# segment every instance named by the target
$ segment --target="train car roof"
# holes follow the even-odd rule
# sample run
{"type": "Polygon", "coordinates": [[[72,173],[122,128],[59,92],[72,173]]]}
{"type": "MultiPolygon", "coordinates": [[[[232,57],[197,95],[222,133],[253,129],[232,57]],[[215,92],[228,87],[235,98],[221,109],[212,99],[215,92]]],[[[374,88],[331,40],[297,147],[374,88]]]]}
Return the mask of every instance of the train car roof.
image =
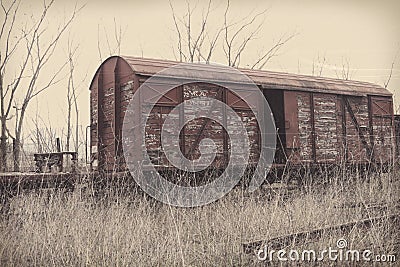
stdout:
{"type": "MultiPolygon", "coordinates": [[[[237,68],[240,72],[248,76],[252,82],[264,89],[279,89],[286,90],[307,91],[348,95],[362,96],[369,95],[392,96],[392,93],[383,87],[373,83],[349,80],[303,75],[272,71],[237,68]]],[[[129,64],[135,74],[142,76],[149,77],[161,71],[182,63],[174,61],[124,56],[117,56],[129,64]]],[[[227,71],[226,67],[222,67],[217,65],[208,65],[207,68],[195,63],[186,63],[190,68],[196,70],[196,77],[200,77],[203,81],[212,80],[221,80],[229,82],[236,82],[237,75],[233,75],[227,71]]],[[[182,68],[178,75],[184,77],[188,74],[182,68]]],[[[113,56],[103,62],[104,65],[113,56]]]]}

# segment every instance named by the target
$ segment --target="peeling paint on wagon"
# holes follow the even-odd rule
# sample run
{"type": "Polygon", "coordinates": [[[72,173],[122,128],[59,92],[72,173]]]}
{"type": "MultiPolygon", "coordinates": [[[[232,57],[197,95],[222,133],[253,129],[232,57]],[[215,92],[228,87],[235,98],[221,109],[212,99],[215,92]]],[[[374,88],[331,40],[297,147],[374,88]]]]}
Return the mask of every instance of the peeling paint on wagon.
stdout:
{"type": "MultiPolygon", "coordinates": [[[[394,132],[392,94],[382,87],[369,83],[265,71],[239,69],[245,74],[263,91],[272,108],[276,122],[279,141],[282,153],[276,156],[276,163],[311,164],[342,162],[359,163],[377,162],[382,163],[388,162],[393,154],[394,132]]],[[[91,160],[98,163],[98,170],[117,171],[125,170],[125,166],[120,142],[121,136],[121,126],[128,104],[134,93],[144,81],[152,75],[179,62],[128,57],[111,57],[101,64],[95,75],[90,86],[91,94],[91,160]]],[[[227,92],[224,88],[209,84],[215,81],[223,81],[245,90],[247,85],[238,83],[232,76],[211,65],[209,71],[202,70],[200,74],[203,83],[191,84],[175,88],[162,97],[152,112],[147,124],[144,147],[136,153],[147,151],[151,156],[152,163],[158,166],[169,166],[160,144],[160,130],[166,115],[176,106],[184,100],[201,96],[211,97],[223,101],[235,110],[242,120],[248,133],[251,146],[250,160],[256,162],[259,149],[258,124],[244,101],[231,92],[227,92]]],[[[216,164],[223,167],[230,150],[226,135],[221,126],[210,121],[200,119],[189,122],[181,132],[181,150],[190,160],[199,157],[199,140],[206,137],[213,138],[218,147],[216,164]]],[[[146,103],[138,103],[134,116],[140,117],[141,109],[146,109],[146,103]]],[[[178,78],[188,77],[183,69],[178,78]]],[[[166,83],[175,77],[166,77],[166,83]]],[[[251,90],[247,94],[252,97],[251,90]]]]}
{"type": "Polygon", "coordinates": [[[400,162],[400,115],[394,115],[395,129],[396,148],[396,155],[399,160],[399,164],[400,162]]]}

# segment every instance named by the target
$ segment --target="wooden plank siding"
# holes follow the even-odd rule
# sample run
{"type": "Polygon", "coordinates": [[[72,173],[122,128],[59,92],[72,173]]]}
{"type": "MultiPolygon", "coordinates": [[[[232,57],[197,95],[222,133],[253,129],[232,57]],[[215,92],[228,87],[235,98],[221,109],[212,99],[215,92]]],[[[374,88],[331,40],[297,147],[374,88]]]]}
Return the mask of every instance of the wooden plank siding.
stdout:
{"type": "MultiPolygon", "coordinates": [[[[270,104],[274,114],[280,148],[279,157],[274,163],[284,164],[289,162],[295,165],[322,164],[341,164],[346,162],[351,164],[388,163],[394,157],[395,131],[392,94],[380,86],[367,83],[263,71],[241,70],[255,82],[270,104]]],[[[150,77],[158,71],[174,65],[176,62],[125,57],[110,57],[98,68],[90,86],[90,157],[92,168],[107,171],[122,171],[127,169],[121,143],[122,133],[122,125],[129,103],[137,89],[150,77]]],[[[132,158],[141,158],[144,152],[150,156],[151,164],[162,167],[171,167],[163,151],[161,144],[161,130],[166,117],[174,107],[186,100],[202,96],[213,98],[225,103],[237,113],[247,131],[250,143],[250,164],[257,164],[260,151],[260,141],[259,128],[255,115],[243,100],[229,90],[206,81],[217,80],[221,74],[223,80],[235,79],[227,74],[211,71],[199,71],[205,82],[179,86],[162,96],[150,113],[145,129],[144,137],[141,141],[143,147],[133,152],[132,158]]],[[[181,131],[179,145],[182,152],[188,159],[196,159],[200,156],[199,143],[202,138],[212,138],[217,147],[216,157],[213,163],[214,168],[223,168],[227,164],[231,151],[227,134],[222,125],[203,118],[197,118],[184,125],[181,131]]],[[[134,105],[133,117],[135,122],[143,121],[143,115],[148,105],[145,100],[151,98],[155,91],[145,90],[134,105]]],[[[224,125],[230,121],[224,110],[213,110],[219,114],[224,125]]],[[[188,110],[178,115],[181,122],[185,116],[192,116],[199,110],[188,110]]],[[[143,137],[136,127],[128,134],[143,137]]],[[[254,100],[255,93],[249,91],[245,94],[254,100]]],[[[206,111],[209,107],[206,100],[203,107],[206,111]]],[[[157,91],[157,86],[165,86],[165,84],[154,85],[157,91]]]]}

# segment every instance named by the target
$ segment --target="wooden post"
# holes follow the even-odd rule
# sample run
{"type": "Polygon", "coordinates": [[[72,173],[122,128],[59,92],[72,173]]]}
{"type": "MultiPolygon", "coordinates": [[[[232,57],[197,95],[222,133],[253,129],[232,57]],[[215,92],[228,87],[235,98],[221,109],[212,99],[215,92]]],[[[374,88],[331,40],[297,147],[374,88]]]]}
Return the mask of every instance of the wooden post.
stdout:
{"type": "Polygon", "coordinates": [[[61,152],[61,147],[60,138],[57,137],[56,140],[56,144],[57,152],[61,152]]]}

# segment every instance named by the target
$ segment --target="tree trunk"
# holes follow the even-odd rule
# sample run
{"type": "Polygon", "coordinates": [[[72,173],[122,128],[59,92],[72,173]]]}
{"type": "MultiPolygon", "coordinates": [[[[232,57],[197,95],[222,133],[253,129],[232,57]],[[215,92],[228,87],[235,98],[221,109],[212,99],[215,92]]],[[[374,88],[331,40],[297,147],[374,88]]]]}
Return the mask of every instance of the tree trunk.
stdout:
{"type": "Polygon", "coordinates": [[[76,136],[75,139],[76,139],[75,142],[75,151],[78,152],[79,142],[79,122],[78,120],[79,116],[78,112],[78,108],[76,106],[76,115],[75,136],[76,136]]]}
{"type": "Polygon", "coordinates": [[[15,139],[13,139],[13,154],[14,168],[14,172],[20,172],[20,139],[17,143],[17,138],[15,139]]]}
{"type": "Polygon", "coordinates": [[[5,172],[7,169],[7,145],[6,140],[7,142],[6,127],[6,121],[5,117],[1,117],[1,124],[0,151],[0,170],[1,172],[5,172]]]}
{"type": "Polygon", "coordinates": [[[20,172],[20,153],[21,145],[20,134],[16,134],[14,141],[13,154],[14,168],[14,172],[20,172]]]}
{"type": "Polygon", "coordinates": [[[69,151],[70,147],[71,130],[71,106],[70,99],[68,99],[68,107],[67,124],[67,129],[66,144],[66,148],[65,146],[66,151],[69,151]]]}
{"type": "Polygon", "coordinates": [[[3,76],[0,72],[0,109],[1,115],[0,113],[1,126],[0,147],[0,172],[5,172],[7,169],[7,145],[6,140],[7,142],[6,122],[5,107],[4,99],[3,82],[3,76]]]}
{"type": "Polygon", "coordinates": [[[21,142],[22,126],[26,109],[27,108],[27,104],[24,103],[21,109],[21,113],[18,122],[18,126],[15,133],[15,146],[13,152],[14,166],[14,170],[15,172],[19,172],[20,170],[20,153],[22,146],[21,147],[21,142]]]}

